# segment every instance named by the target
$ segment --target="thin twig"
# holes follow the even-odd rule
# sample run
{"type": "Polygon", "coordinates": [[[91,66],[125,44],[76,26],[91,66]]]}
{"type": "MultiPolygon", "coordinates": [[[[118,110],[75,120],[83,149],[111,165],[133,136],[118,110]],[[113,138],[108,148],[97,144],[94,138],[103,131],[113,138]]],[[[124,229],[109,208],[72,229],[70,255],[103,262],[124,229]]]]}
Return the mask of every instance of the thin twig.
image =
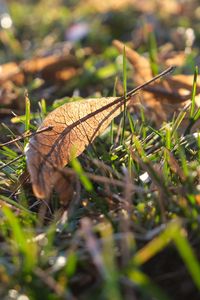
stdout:
{"type": "MultiPolygon", "coordinates": [[[[127,93],[127,97],[129,97],[136,93],[138,91],[145,88],[145,87],[149,85],[158,79],[166,75],[167,75],[175,70],[175,68],[176,67],[172,66],[168,68],[159,74],[143,84],[138,86],[132,90],[127,93]]],[[[124,98],[123,96],[122,98],[124,98]]]]}
{"type": "Polygon", "coordinates": [[[49,127],[45,127],[40,130],[39,130],[35,132],[28,133],[24,133],[20,136],[19,136],[13,140],[6,142],[2,144],[0,144],[0,147],[6,146],[21,140],[26,139],[24,138],[35,136],[35,135],[43,132],[48,131],[53,129],[53,126],[47,126],[49,127]]]}

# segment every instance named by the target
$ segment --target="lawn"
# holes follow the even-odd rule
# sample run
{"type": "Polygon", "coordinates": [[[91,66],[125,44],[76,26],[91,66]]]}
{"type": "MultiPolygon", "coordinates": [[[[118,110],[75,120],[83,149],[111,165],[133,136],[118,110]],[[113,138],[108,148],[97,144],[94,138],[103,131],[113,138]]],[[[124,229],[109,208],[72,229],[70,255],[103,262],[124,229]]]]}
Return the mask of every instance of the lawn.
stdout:
{"type": "Polygon", "coordinates": [[[110,0],[105,1],[87,0],[32,0],[26,1],[9,0],[0,2],[0,211],[0,300],[38,300],[42,299],[91,300],[180,300],[200,300],[200,136],[199,132],[200,106],[200,80],[198,67],[200,59],[200,7],[195,0],[186,1],[171,0],[164,3],[160,1],[110,0]]]}

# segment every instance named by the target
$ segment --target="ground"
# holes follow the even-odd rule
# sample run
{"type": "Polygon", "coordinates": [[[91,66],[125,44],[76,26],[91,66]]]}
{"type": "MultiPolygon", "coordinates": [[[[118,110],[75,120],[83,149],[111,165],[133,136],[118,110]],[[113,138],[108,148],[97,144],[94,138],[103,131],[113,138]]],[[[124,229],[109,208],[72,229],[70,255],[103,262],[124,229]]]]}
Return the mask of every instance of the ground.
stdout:
{"type": "MultiPolygon", "coordinates": [[[[157,1],[109,0],[100,2],[95,0],[76,1],[64,0],[19,1],[9,0],[0,2],[0,122],[0,296],[2,300],[63,299],[135,299],[139,300],[160,299],[200,299],[199,215],[200,211],[200,138],[198,130],[200,112],[199,107],[200,83],[198,72],[200,32],[199,26],[200,8],[197,1],[168,1],[164,4],[157,1]],[[37,150],[39,137],[52,134],[50,119],[59,138],[63,134],[62,119],[78,124],[64,138],[53,162],[65,161],[72,143],[82,151],[78,157],[73,157],[64,169],[56,165],[43,175],[44,168],[40,164],[35,151],[29,164],[27,150],[35,140],[37,150]],[[115,117],[107,108],[98,113],[95,107],[115,96],[121,97],[123,112],[115,117]],[[143,84],[172,65],[177,66],[172,72],[142,89],[129,100],[128,92],[137,86],[143,84]],[[88,98],[92,98],[93,116],[88,109],[87,128],[79,117],[82,113],[78,101],[86,102],[88,98]],[[37,176],[43,180],[40,193],[32,185],[31,170],[36,167],[37,176]],[[98,122],[107,128],[97,133],[98,122]],[[60,106],[70,102],[70,112],[60,106]],[[59,179],[51,189],[52,180],[56,175],[59,179]],[[94,140],[90,134],[90,127],[96,131],[94,140]],[[80,135],[85,146],[81,148],[80,135]],[[46,187],[50,190],[47,198],[46,187]],[[40,199],[43,191],[44,199],[40,199]]],[[[50,138],[40,150],[44,152],[47,145],[52,151],[59,146],[50,138]]]]}

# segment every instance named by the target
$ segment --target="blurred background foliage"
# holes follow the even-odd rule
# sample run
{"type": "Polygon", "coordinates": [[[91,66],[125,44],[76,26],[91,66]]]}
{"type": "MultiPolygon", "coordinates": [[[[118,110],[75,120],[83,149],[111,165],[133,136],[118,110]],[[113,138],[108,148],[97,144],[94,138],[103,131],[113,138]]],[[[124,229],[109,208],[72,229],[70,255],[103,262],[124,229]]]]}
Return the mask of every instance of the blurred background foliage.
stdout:
{"type": "MultiPolygon", "coordinates": [[[[116,1],[112,0],[103,1],[91,0],[80,1],[55,0],[27,1],[1,0],[0,5],[0,63],[25,60],[40,56],[44,57],[52,54],[65,53],[69,51],[74,55],[79,68],[75,76],[70,73],[65,76],[66,80],[62,82],[62,88],[55,94],[52,90],[45,92],[40,90],[36,93],[33,92],[43,83],[32,80],[40,77],[40,73],[32,77],[27,77],[22,89],[18,94],[22,95],[27,87],[34,104],[44,97],[47,101],[66,96],[80,95],[84,97],[100,94],[105,95],[112,95],[114,82],[117,74],[121,77],[122,61],[117,50],[112,46],[112,42],[115,38],[127,43],[138,52],[156,56],[154,52],[169,49],[170,51],[179,50],[186,52],[188,56],[187,61],[181,67],[181,71],[187,73],[193,72],[194,66],[199,60],[198,46],[200,39],[200,30],[198,25],[200,18],[200,8],[197,1],[171,0],[166,3],[156,0],[149,1],[121,0],[116,1]]],[[[134,85],[133,78],[129,83],[129,88],[134,85]]],[[[21,95],[18,100],[22,102],[21,95]]],[[[24,108],[21,104],[17,107],[24,108]]]]}
{"type": "Polygon", "coordinates": [[[157,0],[147,1],[121,0],[115,1],[109,0],[100,2],[96,0],[76,1],[57,0],[27,1],[2,0],[0,4],[1,22],[1,61],[7,61],[12,59],[29,57],[35,50],[43,49],[47,50],[58,42],[69,42],[74,44],[78,47],[85,45],[90,46],[99,52],[111,45],[112,39],[119,39],[123,41],[128,41],[134,44],[135,48],[141,47],[148,49],[147,41],[149,31],[154,31],[158,45],[162,45],[167,42],[172,43],[174,48],[179,49],[185,49],[190,27],[195,33],[195,45],[198,45],[200,32],[198,24],[200,17],[200,9],[198,5],[198,1],[193,0],[191,1],[184,0],[180,1],[171,0],[164,4],[157,0]]]}

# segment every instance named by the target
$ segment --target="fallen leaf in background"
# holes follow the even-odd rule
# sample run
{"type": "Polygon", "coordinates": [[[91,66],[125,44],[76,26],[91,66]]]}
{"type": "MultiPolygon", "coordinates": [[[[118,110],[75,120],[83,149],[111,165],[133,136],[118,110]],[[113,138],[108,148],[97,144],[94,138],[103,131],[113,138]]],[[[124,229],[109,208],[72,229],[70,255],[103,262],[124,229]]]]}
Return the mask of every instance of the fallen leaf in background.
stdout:
{"type": "MultiPolygon", "coordinates": [[[[147,118],[152,118],[156,123],[159,127],[163,121],[169,120],[175,112],[177,112],[187,104],[191,100],[191,96],[193,81],[193,75],[171,75],[163,81],[154,84],[154,86],[149,86],[145,87],[139,98],[140,102],[143,106],[147,114],[147,118]]],[[[114,40],[113,45],[117,48],[120,53],[123,53],[124,46],[125,46],[127,58],[134,68],[133,79],[136,85],[148,80],[152,77],[152,72],[150,63],[148,59],[139,54],[135,51],[118,40],[114,40]]],[[[196,105],[200,107],[200,76],[198,76],[197,82],[196,105]]]]}
{"type": "Polygon", "coordinates": [[[148,79],[152,78],[152,72],[151,68],[150,63],[146,58],[142,56],[132,49],[121,42],[117,40],[115,40],[114,39],[113,44],[117,49],[120,53],[123,53],[125,46],[126,56],[129,61],[133,66],[135,71],[134,74],[134,81],[136,84],[140,84],[145,81],[150,80],[148,79]]]}
{"type": "Polygon", "coordinates": [[[14,62],[10,62],[2,65],[0,65],[0,83],[1,85],[7,81],[11,81],[18,85],[22,85],[24,82],[24,75],[20,69],[18,64],[14,62]]]}
{"type": "Polygon", "coordinates": [[[160,49],[162,50],[158,53],[158,57],[159,63],[164,64],[166,66],[171,66],[173,65],[178,67],[179,66],[183,66],[186,60],[186,53],[183,51],[173,51],[169,46],[169,49],[165,49],[167,48],[167,44],[165,48],[164,46],[164,49],[160,49]]]}
{"type": "Polygon", "coordinates": [[[43,85],[53,85],[55,89],[59,90],[62,83],[67,81],[80,74],[80,70],[78,62],[75,56],[69,51],[65,51],[67,52],[57,54],[53,54],[45,56],[39,57],[33,57],[32,59],[23,61],[18,63],[11,62],[1,65],[0,66],[0,82],[1,86],[0,93],[0,103],[9,106],[16,107],[19,109],[23,107],[19,100],[20,96],[20,88],[32,81],[34,78],[39,77],[43,81],[43,85]]]}
{"type": "MultiPolygon", "coordinates": [[[[2,86],[0,89],[0,104],[6,106],[10,107],[16,100],[18,96],[18,91],[17,93],[16,87],[12,81],[6,81],[2,86]]],[[[18,103],[17,108],[20,108],[20,103],[18,103]]],[[[24,107],[24,104],[23,105],[24,107]]]]}
{"type": "Polygon", "coordinates": [[[53,55],[45,57],[35,57],[31,59],[20,62],[19,64],[15,63],[7,63],[0,66],[0,83],[2,84],[7,81],[11,81],[18,85],[22,85],[26,79],[24,75],[32,75],[38,73],[43,79],[52,81],[56,79],[57,75],[55,73],[61,70],[65,70],[72,67],[77,68],[79,66],[74,56],[70,54],[66,55],[53,55]]]}
{"type": "Polygon", "coordinates": [[[20,68],[24,73],[30,75],[28,74],[40,73],[41,78],[48,81],[54,81],[55,79],[59,79],[59,78],[56,73],[62,70],[66,70],[73,67],[78,68],[79,66],[76,59],[72,54],[68,53],[67,55],[62,55],[64,54],[58,55],[55,54],[50,56],[45,57],[33,58],[33,59],[22,62],[19,66],[20,68]]]}

